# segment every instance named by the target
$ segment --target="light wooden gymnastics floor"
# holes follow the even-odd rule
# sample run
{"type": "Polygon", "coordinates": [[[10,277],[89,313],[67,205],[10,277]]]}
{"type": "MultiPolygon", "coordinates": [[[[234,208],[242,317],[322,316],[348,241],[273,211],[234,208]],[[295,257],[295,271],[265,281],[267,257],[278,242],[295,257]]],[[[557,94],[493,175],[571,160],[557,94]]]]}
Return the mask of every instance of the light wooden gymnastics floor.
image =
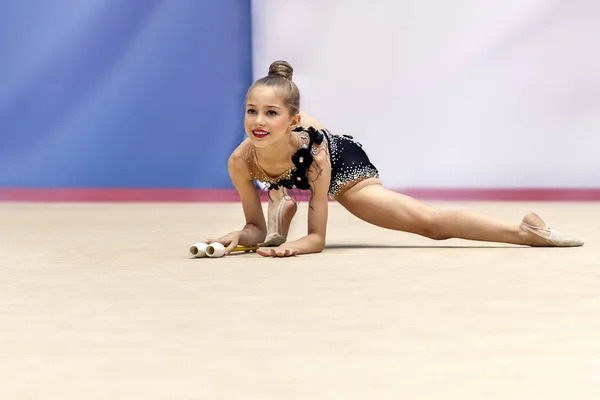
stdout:
{"type": "MultiPolygon", "coordinates": [[[[531,248],[454,240],[439,242],[373,227],[354,218],[334,202],[331,206],[328,248],[324,253],[289,259],[266,259],[252,253],[219,259],[189,259],[187,253],[190,243],[242,227],[242,211],[238,204],[0,204],[0,399],[278,399],[600,399],[600,203],[439,203],[440,208],[470,208],[517,223],[528,210],[538,211],[553,227],[582,235],[586,240],[584,248],[531,248]]],[[[306,203],[302,204],[291,236],[305,233],[306,203]]]]}

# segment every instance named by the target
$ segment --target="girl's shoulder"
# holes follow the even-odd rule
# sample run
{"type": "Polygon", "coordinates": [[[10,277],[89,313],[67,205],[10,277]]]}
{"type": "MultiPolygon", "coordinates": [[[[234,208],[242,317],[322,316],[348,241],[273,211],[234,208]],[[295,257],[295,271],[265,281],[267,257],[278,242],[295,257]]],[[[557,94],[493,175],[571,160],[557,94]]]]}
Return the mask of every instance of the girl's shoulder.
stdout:
{"type": "Polygon", "coordinates": [[[228,160],[228,167],[231,172],[236,173],[242,174],[250,178],[252,169],[250,157],[250,149],[252,145],[250,139],[246,138],[243,142],[238,145],[232,152],[228,160]]]}
{"type": "Polygon", "coordinates": [[[317,129],[323,129],[324,127],[315,119],[311,116],[307,114],[304,110],[300,110],[300,125],[307,127],[311,126],[317,129]]]}

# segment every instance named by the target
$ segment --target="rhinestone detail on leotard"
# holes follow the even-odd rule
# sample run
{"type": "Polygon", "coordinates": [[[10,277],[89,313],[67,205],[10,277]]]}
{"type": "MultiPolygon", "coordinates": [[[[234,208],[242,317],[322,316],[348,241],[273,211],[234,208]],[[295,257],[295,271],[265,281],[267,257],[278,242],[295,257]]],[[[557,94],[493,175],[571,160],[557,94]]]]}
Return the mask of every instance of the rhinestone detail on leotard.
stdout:
{"type": "Polygon", "coordinates": [[[305,130],[293,130],[298,133],[300,141],[300,145],[295,154],[291,157],[292,165],[288,170],[276,177],[269,176],[260,166],[254,146],[249,149],[253,155],[246,160],[250,165],[250,158],[252,158],[255,169],[250,168],[250,174],[253,179],[265,182],[268,189],[279,189],[281,186],[289,189],[296,189],[306,190],[310,189],[310,184],[308,180],[307,172],[324,139],[323,133],[313,128],[305,130]]]}
{"type": "Polygon", "coordinates": [[[331,180],[329,188],[329,193],[330,198],[335,199],[346,189],[349,184],[369,178],[379,178],[379,174],[376,168],[369,160],[366,154],[362,149],[362,145],[349,135],[334,135],[325,130],[324,131],[329,144],[331,165],[332,169],[331,180]]]}

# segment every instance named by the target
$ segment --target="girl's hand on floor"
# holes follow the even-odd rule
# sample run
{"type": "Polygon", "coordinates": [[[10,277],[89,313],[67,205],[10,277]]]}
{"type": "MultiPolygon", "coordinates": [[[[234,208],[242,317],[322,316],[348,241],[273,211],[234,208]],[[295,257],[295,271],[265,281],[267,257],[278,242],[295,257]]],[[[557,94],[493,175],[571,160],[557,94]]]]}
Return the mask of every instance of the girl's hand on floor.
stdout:
{"type": "Polygon", "coordinates": [[[296,249],[285,248],[281,247],[275,248],[259,248],[257,251],[258,254],[265,257],[287,257],[296,256],[300,251],[296,249]]]}
{"type": "Polygon", "coordinates": [[[238,245],[240,238],[240,232],[232,232],[220,238],[214,239],[209,239],[204,241],[204,243],[209,244],[215,242],[221,243],[226,247],[225,254],[227,255],[238,245]]]}

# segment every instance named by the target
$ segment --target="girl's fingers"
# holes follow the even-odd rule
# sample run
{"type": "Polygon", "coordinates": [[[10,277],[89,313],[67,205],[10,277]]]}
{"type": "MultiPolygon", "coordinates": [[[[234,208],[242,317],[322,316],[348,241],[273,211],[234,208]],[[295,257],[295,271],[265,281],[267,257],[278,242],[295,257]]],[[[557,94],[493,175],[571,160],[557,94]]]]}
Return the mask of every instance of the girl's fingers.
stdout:
{"type": "Polygon", "coordinates": [[[282,257],[288,257],[297,255],[299,252],[299,250],[287,248],[276,251],[278,252],[277,253],[277,256],[282,257]]]}
{"type": "Polygon", "coordinates": [[[236,248],[236,247],[238,243],[237,241],[231,241],[231,243],[227,247],[225,251],[226,256],[227,255],[236,248]]]}
{"type": "Polygon", "coordinates": [[[279,248],[263,249],[259,248],[257,251],[257,255],[258,254],[265,257],[285,257],[296,256],[299,252],[299,250],[286,248],[279,248]]]}
{"type": "Polygon", "coordinates": [[[259,248],[257,251],[257,255],[258,254],[265,257],[270,257],[271,255],[271,251],[272,250],[268,249],[267,250],[259,248]]]}

